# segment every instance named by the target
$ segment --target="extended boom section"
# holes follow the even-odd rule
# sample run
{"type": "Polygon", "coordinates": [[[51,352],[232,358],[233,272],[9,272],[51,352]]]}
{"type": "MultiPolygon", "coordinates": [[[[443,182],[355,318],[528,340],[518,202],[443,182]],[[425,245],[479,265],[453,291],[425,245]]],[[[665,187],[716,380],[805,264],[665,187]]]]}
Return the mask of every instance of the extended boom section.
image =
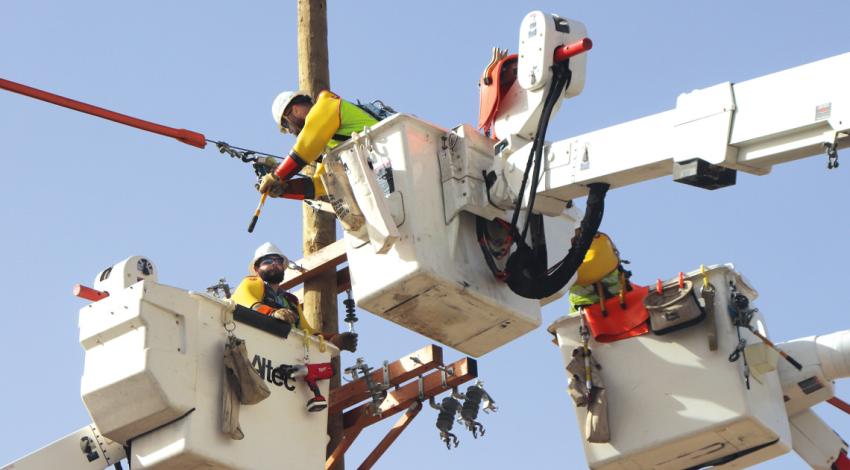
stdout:
{"type": "MultiPolygon", "coordinates": [[[[850,90],[846,85],[850,79],[850,52],[740,83],[725,83],[679,95],[674,109],[585,134],[557,141],[546,148],[545,165],[538,191],[540,195],[565,201],[586,195],[588,183],[605,182],[616,188],[669,175],[683,182],[712,189],[735,183],[734,170],[763,176],[769,173],[773,165],[821,154],[834,160],[833,151],[848,145],[847,132],[850,127],[850,90]]],[[[507,167],[522,168],[527,154],[524,146],[509,154],[507,167]]],[[[516,179],[516,170],[504,174],[509,183],[516,179]]]]}

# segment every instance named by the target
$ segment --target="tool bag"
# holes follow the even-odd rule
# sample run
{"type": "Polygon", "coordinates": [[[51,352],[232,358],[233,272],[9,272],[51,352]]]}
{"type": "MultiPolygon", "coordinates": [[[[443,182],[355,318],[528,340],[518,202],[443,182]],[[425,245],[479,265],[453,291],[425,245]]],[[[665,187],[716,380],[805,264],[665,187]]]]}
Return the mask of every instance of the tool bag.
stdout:
{"type": "Polygon", "coordinates": [[[633,290],[625,292],[624,297],[626,308],[621,308],[619,297],[613,297],[605,300],[605,312],[602,311],[600,304],[583,307],[590,332],[594,340],[601,343],[612,342],[646,334],[650,331],[647,322],[649,315],[643,301],[648,293],[648,288],[632,284],[633,290]]]}
{"type": "Polygon", "coordinates": [[[610,432],[608,414],[607,392],[600,373],[601,367],[594,359],[590,350],[586,351],[582,348],[575,348],[572,353],[573,358],[566,368],[571,376],[568,391],[577,407],[587,407],[587,413],[585,419],[585,435],[588,442],[595,443],[605,443],[610,442],[610,432]],[[586,366],[587,362],[591,364],[590,381],[592,385],[589,391],[586,382],[587,373],[586,366]],[[585,354],[590,354],[589,361],[585,360],[585,354]]]}
{"type": "Polygon", "coordinates": [[[644,303],[649,313],[651,331],[657,335],[664,335],[697,324],[705,318],[706,314],[700,305],[694,292],[693,281],[685,280],[680,284],[674,284],[663,287],[661,292],[653,291],[644,299],[644,303]]]}
{"type": "Polygon", "coordinates": [[[240,440],[244,438],[244,434],[239,425],[239,418],[240,404],[256,404],[267,398],[271,392],[257,371],[251,364],[244,341],[233,335],[229,335],[223,354],[224,380],[222,395],[222,432],[235,440],[240,440]]]}
{"type": "Polygon", "coordinates": [[[365,225],[365,217],[355,198],[351,184],[347,177],[344,164],[337,156],[322,160],[326,170],[320,174],[320,179],[326,189],[329,201],[344,230],[348,232],[357,232],[365,225]]]}

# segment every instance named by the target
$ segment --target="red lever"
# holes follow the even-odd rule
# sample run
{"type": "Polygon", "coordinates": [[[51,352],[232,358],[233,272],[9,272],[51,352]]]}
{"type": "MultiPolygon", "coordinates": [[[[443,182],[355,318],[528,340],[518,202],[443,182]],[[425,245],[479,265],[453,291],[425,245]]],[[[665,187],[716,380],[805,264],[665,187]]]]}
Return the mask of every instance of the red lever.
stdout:
{"type": "Polygon", "coordinates": [[[827,402],[846,413],[850,414],[850,405],[837,397],[833,397],[829,399],[828,398],[827,402]]]}
{"type": "Polygon", "coordinates": [[[196,132],[184,129],[176,129],[122,114],[75,100],[67,98],[34,88],[0,78],[0,88],[71,109],[89,114],[140,129],[173,138],[190,145],[200,148],[204,148],[206,144],[206,139],[204,135],[196,132]]]}
{"type": "Polygon", "coordinates": [[[73,294],[78,297],[95,302],[103,299],[109,296],[108,292],[96,290],[82,285],[80,284],[76,284],[73,289],[73,294]]]}
{"type": "Polygon", "coordinates": [[[555,49],[554,56],[554,62],[561,62],[579,54],[586,52],[592,48],[592,41],[588,38],[584,38],[574,43],[561,46],[555,49]]]}

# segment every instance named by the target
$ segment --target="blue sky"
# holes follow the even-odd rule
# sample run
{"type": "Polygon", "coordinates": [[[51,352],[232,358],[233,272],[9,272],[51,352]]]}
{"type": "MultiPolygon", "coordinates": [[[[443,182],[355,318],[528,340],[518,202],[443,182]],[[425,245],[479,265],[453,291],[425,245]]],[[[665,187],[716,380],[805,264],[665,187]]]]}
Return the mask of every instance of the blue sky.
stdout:
{"type": "MultiPolygon", "coordinates": [[[[269,201],[253,236],[244,230],[258,199],[250,167],[218,154],[10,93],[0,91],[0,218],[6,222],[0,245],[0,283],[4,308],[2,419],[7,430],[0,442],[0,464],[12,460],[90,422],[78,394],[83,355],[77,340],[77,311],[85,304],[70,294],[73,283],[90,284],[98,271],[131,255],[145,254],[159,266],[161,283],[199,290],[225,277],[235,285],[256,245],[271,239],[296,259],[301,251],[301,207],[292,201],[269,201]]],[[[516,50],[519,24],[526,12],[537,9],[584,21],[593,40],[584,94],[565,103],[546,134],[553,141],[672,108],[677,94],[727,81],[738,82],[850,50],[850,3],[839,1],[712,1],[584,2],[330,2],[329,31],[332,89],[349,99],[377,99],[448,128],[477,118],[477,79],[494,46],[516,50]]],[[[282,155],[293,141],[277,132],[268,109],[277,92],[297,86],[295,2],[142,2],[5,0],[0,18],[0,77],[168,125],[200,131],[210,138],[282,155]]],[[[783,165],[764,178],[739,173],[737,186],[712,193],[661,179],[610,193],[603,226],[631,262],[636,281],[646,283],[706,264],[734,262],[761,293],[756,305],[765,313],[772,338],[777,341],[847,329],[848,200],[850,162],[828,173],[824,156],[783,165]]],[[[583,456],[560,357],[543,327],[479,359],[480,373],[502,410],[483,419],[488,435],[475,441],[463,434],[460,448],[447,452],[437,437],[432,410],[424,410],[381,461],[379,468],[503,468],[582,468],[583,456]]],[[[426,339],[361,311],[361,354],[371,363],[395,359],[430,342],[426,339]]],[[[386,431],[378,425],[362,435],[348,454],[351,466],[359,463],[386,431]]],[[[816,409],[845,439],[850,438],[850,418],[822,405],[816,409]]],[[[788,455],[758,467],[769,469],[806,468],[797,456],[788,455]]],[[[568,310],[561,301],[544,309],[544,327],[568,310]]],[[[850,388],[839,382],[838,395],[850,400],[850,388]]],[[[446,351],[449,362],[462,355],[446,351]]]]}

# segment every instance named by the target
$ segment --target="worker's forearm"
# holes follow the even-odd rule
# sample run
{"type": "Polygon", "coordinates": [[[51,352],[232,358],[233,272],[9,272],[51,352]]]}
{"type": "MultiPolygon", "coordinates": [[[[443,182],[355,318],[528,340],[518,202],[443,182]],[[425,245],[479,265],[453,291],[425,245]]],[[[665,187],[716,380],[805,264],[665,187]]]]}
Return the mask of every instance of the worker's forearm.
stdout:
{"type": "Polygon", "coordinates": [[[277,177],[284,181],[289,179],[296,174],[308,163],[293,151],[281,162],[275,170],[274,173],[277,177]]]}

